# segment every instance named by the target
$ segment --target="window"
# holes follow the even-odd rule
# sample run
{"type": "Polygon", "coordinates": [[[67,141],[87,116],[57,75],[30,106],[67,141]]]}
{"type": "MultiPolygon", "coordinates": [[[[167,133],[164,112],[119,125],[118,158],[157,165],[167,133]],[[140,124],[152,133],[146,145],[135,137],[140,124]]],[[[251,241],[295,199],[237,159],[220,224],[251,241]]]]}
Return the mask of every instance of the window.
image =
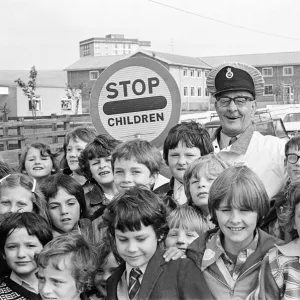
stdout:
{"type": "Polygon", "coordinates": [[[272,77],[273,75],[273,68],[271,67],[267,67],[269,68],[262,68],[262,75],[265,77],[272,77]]]}
{"type": "Polygon", "coordinates": [[[188,76],[187,72],[188,70],[187,69],[183,69],[183,76],[186,77],[188,76]]]}
{"type": "Polygon", "coordinates": [[[188,88],[186,85],[184,88],[184,96],[187,97],[188,95],[188,88]]]}
{"type": "Polygon", "coordinates": [[[190,92],[191,96],[195,96],[195,87],[191,87],[191,94],[190,92]]]}
{"type": "Polygon", "coordinates": [[[283,67],[283,76],[293,76],[293,67],[283,67]]]}
{"type": "Polygon", "coordinates": [[[196,70],[191,70],[190,72],[190,76],[193,77],[194,77],[195,71],[196,70]]]}
{"type": "Polygon", "coordinates": [[[197,95],[201,97],[202,95],[202,91],[201,87],[198,87],[197,91],[197,95]]]}
{"type": "Polygon", "coordinates": [[[72,109],[72,99],[69,99],[65,97],[61,97],[61,110],[67,111],[71,111],[72,109]]]}
{"type": "Polygon", "coordinates": [[[116,42],[115,46],[116,50],[118,48],[118,44],[116,42]]]}
{"type": "Polygon", "coordinates": [[[202,70],[197,70],[197,77],[202,77],[202,70]]]}
{"type": "Polygon", "coordinates": [[[205,89],[205,96],[208,97],[209,95],[208,89],[206,87],[205,89]]]}
{"type": "Polygon", "coordinates": [[[209,70],[205,70],[204,73],[206,78],[208,76],[209,70]]]}
{"type": "Polygon", "coordinates": [[[35,111],[41,111],[41,100],[42,100],[41,96],[37,95],[34,97],[33,98],[33,102],[34,106],[32,106],[32,103],[30,99],[29,102],[29,111],[31,111],[35,109],[35,111]]]}
{"type": "Polygon", "coordinates": [[[89,75],[90,80],[97,80],[99,76],[99,71],[91,71],[90,70],[89,75]]]}
{"type": "Polygon", "coordinates": [[[273,95],[273,85],[271,84],[269,85],[265,85],[264,88],[264,95],[273,95]]]}

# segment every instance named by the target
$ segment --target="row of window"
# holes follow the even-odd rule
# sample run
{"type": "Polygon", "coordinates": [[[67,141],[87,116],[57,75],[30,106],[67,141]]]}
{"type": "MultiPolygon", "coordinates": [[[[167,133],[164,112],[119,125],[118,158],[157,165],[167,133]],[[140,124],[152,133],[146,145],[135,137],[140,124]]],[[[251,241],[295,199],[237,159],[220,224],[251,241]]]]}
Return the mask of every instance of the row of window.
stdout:
{"type": "MultiPolygon", "coordinates": [[[[189,97],[187,96],[196,97],[202,97],[202,88],[200,87],[197,88],[192,86],[192,87],[188,88],[190,87],[184,86],[183,91],[184,98],[185,97],[189,97]]],[[[209,95],[207,88],[205,88],[205,96],[208,97],[209,95]]]]}
{"type": "MultiPolygon", "coordinates": [[[[272,77],[273,75],[273,67],[265,67],[267,68],[262,68],[262,75],[265,77],[272,77]]],[[[293,66],[286,66],[288,67],[283,67],[283,76],[293,76],[294,74],[293,66]]]]}
{"type": "MultiPolygon", "coordinates": [[[[183,76],[186,77],[196,77],[201,78],[202,76],[202,70],[198,69],[183,69],[183,76]]],[[[205,76],[207,75],[207,71],[203,71],[205,72],[205,76]]]]}
{"type": "MultiPolygon", "coordinates": [[[[71,111],[73,106],[72,103],[72,99],[68,99],[67,97],[61,97],[61,110],[64,111],[71,111]]],[[[33,102],[36,111],[42,111],[42,97],[38,95],[37,95],[33,98],[33,102]]],[[[28,102],[28,107],[29,111],[33,111],[32,102],[30,99],[28,102]]]]}

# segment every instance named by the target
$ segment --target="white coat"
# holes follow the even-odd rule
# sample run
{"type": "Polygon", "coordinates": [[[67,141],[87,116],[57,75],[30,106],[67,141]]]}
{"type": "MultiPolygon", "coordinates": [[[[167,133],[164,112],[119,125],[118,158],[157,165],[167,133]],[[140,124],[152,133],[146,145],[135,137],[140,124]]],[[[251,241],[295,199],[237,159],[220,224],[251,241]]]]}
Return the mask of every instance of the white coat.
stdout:
{"type": "Polygon", "coordinates": [[[270,199],[283,188],[287,180],[287,173],[284,164],[284,160],[285,156],[284,149],[286,141],[273,136],[264,136],[260,133],[249,129],[238,138],[238,140],[231,145],[221,150],[220,150],[217,138],[213,139],[213,144],[215,152],[224,151],[234,151],[238,155],[234,158],[234,162],[242,162],[254,171],[260,178],[264,184],[270,199]]]}

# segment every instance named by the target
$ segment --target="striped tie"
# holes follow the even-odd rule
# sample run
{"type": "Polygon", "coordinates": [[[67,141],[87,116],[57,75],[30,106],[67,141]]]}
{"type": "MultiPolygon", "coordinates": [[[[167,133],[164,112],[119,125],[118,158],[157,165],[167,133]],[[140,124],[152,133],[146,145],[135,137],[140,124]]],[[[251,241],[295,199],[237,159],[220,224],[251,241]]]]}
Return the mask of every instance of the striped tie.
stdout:
{"type": "Polygon", "coordinates": [[[138,268],[136,269],[132,269],[130,273],[129,284],[129,289],[128,287],[129,295],[130,300],[132,300],[137,294],[140,288],[140,285],[139,278],[142,274],[141,270],[138,268]]]}

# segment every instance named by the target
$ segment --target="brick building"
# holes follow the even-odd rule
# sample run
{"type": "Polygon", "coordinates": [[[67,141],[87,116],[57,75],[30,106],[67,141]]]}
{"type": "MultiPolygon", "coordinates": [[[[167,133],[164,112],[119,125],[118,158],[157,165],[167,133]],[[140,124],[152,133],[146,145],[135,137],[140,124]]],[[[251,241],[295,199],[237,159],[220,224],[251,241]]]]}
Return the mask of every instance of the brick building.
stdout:
{"type": "Polygon", "coordinates": [[[260,97],[258,103],[259,107],[264,107],[270,104],[275,104],[300,103],[300,52],[289,52],[269,53],[253,54],[237,55],[223,56],[203,57],[199,58],[213,67],[226,62],[241,62],[249,64],[256,67],[263,75],[265,82],[264,95],[260,97]]]}
{"type": "MultiPolygon", "coordinates": [[[[206,87],[206,74],[211,68],[209,65],[197,58],[160,52],[144,50],[140,50],[129,56],[128,55],[118,56],[114,55],[110,56],[89,56],[83,57],[79,60],[65,69],[67,71],[68,83],[74,86],[83,83],[91,90],[100,74],[110,65],[119,60],[129,57],[144,57],[156,60],[166,67],[174,77],[178,85],[182,99],[182,106],[183,110],[205,110],[210,109],[209,95],[208,95],[206,87]]],[[[89,94],[84,95],[82,100],[84,113],[89,111],[89,94]]]]}

